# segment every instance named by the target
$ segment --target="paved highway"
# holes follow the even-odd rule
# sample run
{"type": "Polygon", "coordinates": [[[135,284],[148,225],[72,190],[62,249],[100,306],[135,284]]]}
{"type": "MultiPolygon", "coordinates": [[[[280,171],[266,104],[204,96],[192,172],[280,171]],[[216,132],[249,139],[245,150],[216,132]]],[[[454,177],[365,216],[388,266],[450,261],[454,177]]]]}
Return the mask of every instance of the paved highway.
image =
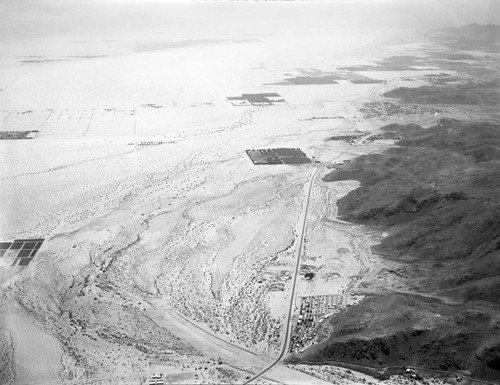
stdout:
{"type": "Polygon", "coordinates": [[[291,336],[291,331],[293,311],[295,299],[295,296],[298,279],[299,274],[304,241],[307,224],[310,198],[315,178],[320,168],[316,168],[309,179],[308,183],[307,192],[303,209],[301,232],[299,236],[299,246],[296,261],[295,271],[289,305],[285,334],[285,340],[280,354],[271,364],[255,375],[243,384],[247,385],[259,378],[279,363],[285,355],[288,349],[291,336]]]}

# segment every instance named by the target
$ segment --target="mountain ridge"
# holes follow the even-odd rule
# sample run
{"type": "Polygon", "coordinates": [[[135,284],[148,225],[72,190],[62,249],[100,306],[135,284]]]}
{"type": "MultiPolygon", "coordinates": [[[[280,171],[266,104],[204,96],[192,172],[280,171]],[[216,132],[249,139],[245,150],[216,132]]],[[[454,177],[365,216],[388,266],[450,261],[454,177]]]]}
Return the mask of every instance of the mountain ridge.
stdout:
{"type": "Polygon", "coordinates": [[[437,125],[426,129],[415,124],[383,126],[382,130],[403,137],[394,148],[389,148],[381,154],[364,155],[340,166],[324,177],[325,181],[359,180],[361,186],[338,201],[338,216],[343,220],[370,226],[378,231],[389,233],[372,250],[382,256],[385,267],[360,283],[357,293],[368,295],[364,300],[327,320],[331,335],[321,335],[319,341],[300,355],[290,357],[291,362],[318,362],[331,360],[380,367],[399,365],[421,366],[439,370],[468,371],[476,378],[500,381],[500,125],[484,122],[464,122],[452,119],[441,119],[437,125]]]}

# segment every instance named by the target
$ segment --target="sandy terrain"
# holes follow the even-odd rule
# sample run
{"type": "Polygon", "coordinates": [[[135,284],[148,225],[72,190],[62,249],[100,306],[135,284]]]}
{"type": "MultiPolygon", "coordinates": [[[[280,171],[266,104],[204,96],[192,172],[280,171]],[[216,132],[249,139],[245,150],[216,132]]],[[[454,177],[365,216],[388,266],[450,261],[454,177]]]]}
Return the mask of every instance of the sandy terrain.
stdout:
{"type": "Polygon", "coordinates": [[[10,337],[13,356],[15,379],[15,383],[40,383],[48,381],[52,383],[61,383],[61,380],[58,381],[58,375],[62,368],[62,363],[61,359],[63,352],[58,340],[52,336],[42,332],[28,320],[14,313],[6,314],[6,328],[11,331],[10,337]]]}
{"type": "MultiPolygon", "coordinates": [[[[2,283],[0,302],[1,356],[6,358],[0,379],[8,384],[51,383],[83,384],[107,380],[111,383],[138,383],[154,372],[162,372],[171,383],[241,383],[271,363],[283,347],[298,240],[301,210],[305,197],[304,187],[313,170],[320,168],[312,189],[302,263],[317,272],[314,279],[308,280],[300,273],[295,304],[305,296],[338,295],[342,298],[339,310],[360,300],[350,293],[377,261],[369,250],[369,236],[363,228],[337,220],[335,201],[357,186],[354,182],[323,183],[321,178],[332,164],[387,147],[391,142],[377,142],[355,145],[324,140],[335,133],[356,130],[372,132],[388,119],[364,119],[359,110],[363,103],[380,100],[380,94],[400,83],[405,76],[422,76],[440,71],[429,69],[407,73],[391,72],[363,74],[388,82],[357,85],[345,80],[333,85],[311,86],[268,85],[301,68],[331,70],[332,66],[366,62],[373,52],[364,53],[365,41],[354,50],[338,36],[324,37],[311,49],[308,38],[272,37],[250,42],[234,41],[133,53],[128,45],[96,44],[94,50],[102,57],[20,64],[10,50],[0,81],[0,130],[9,131],[28,129],[40,131],[34,140],[0,142],[2,215],[0,233],[3,240],[25,237],[44,237],[46,241],[34,260],[26,268],[0,267],[2,283]],[[254,166],[244,152],[248,148],[298,147],[319,162],[305,165],[254,166]],[[247,92],[277,92],[287,100],[284,105],[234,107],[224,98],[247,92]],[[345,54],[335,63],[334,48],[345,54]],[[313,120],[314,116],[327,116],[333,119],[313,120]]],[[[258,383],[331,383],[331,377],[278,364],[261,378],[258,383]]],[[[60,59],[71,43],[62,40],[49,55],[60,59]]],[[[360,383],[354,374],[338,383],[360,383]]],[[[390,54],[395,48],[380,48],[378,55],[390,54]]],[[[426,114],[421,121],[434,119],[426,114]]]]}

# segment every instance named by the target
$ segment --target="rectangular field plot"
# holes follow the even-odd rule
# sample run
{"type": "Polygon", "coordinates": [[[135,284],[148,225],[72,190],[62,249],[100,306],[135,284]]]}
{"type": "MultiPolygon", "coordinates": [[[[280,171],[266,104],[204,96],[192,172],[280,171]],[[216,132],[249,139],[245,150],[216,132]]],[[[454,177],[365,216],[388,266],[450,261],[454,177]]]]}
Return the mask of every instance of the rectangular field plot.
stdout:
{"type": "Polygon", "coordinates": [[[311,161],[300,149],[296,148],[278,148],[274,149],[256,149],[246,150],[246,152],[249,157],[255,165],[276,164],[298,164],[311,163],[311,161]]]}
{"type": "Polygon", "coordinates": [[[17,249],[21,249],[24,243],[22,242],[13,242],[10,247],[11,250],[17,249]]]}
{"type": "Polygon", "coordinates": [[[23,249],[34,249],[37,243],[38,242],[25,242],[22,248],[23,249]]]}
{"type": "Polygon", "coordinates": [[[92,137],[107,136],[121,136],[132,135],[134,134],[135,120],[135,110],[128,110],[107,109],[103,110],[95,110],[88,121],[88,125],[84,132],[84,136],[92,137]]]}
{"type": "Polygon", "coordinates": [[[246,150],[247,154],[255,165],[268,164],[282,164],[280,160],[277,156],[272,150],[264,149],[262,150],[246,150]]]}
{"type": "Polygon", "coordinates": [[[20,258],[19,262],[18,263],[19,266],[24,266],[28,265],[31,261],[31,258],[20,258]]]}
{"type": "Polygon", "coordinates": [[[31,253],[31,250],[21,249],[18,253],[18,255],[17,256],[21,258],[25,257],[29,257],[31,253]]]}
{"type": "Polygon", "coordinates": [[[35,239],[17,239],[12,242],[0,242],[0,263],[0,267],[15,266],[27,266],[31,261],[41,246],[44,240],[43,238],[39,238],[35,239]]]}
{"type": "Polygon", "coordinates": [[[228,101],[235,106],[246,106],[250,105],[255,106],[260,106],[277,104],[286,103],[283,97],[276,93],[260,93],[258,94],[243,94],[237,97],[227,97],[228,101]]]}
{"type": "Polygon", "coordinates": [[[135,127],[136,109],[126,109],[122,110],[111,108],[105,109],[94,109],[76,110],[62,109],[58,110],[50,109],[35,111],[10,111],[4,110],[0,111],[0,140],[27,139],[32,139],[39,135],[45,137],[95,137],[124,136],[133,135],[135,127]]]}

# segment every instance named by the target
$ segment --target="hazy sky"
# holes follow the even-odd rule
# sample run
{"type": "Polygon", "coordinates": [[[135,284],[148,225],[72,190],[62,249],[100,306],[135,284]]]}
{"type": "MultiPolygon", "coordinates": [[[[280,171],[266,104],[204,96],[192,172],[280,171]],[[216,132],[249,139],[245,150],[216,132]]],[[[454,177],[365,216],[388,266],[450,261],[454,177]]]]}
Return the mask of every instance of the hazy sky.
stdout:
{"type": "Polygon", "coordinates": [[[399,27],[426,29],[447,26],[458,26],[475,22],[483,24],[500,24],[500,0],[349,0],[297,1],[247,1],[155,0],[151,1],[137,0],[0,0],[0,38],[31,37],[56,34],[103,33],[145,31],[162,31],[171,34],[174,38],[191,37],[269,33],[295,33],[319,32],[334,28],[399,27]]]}

